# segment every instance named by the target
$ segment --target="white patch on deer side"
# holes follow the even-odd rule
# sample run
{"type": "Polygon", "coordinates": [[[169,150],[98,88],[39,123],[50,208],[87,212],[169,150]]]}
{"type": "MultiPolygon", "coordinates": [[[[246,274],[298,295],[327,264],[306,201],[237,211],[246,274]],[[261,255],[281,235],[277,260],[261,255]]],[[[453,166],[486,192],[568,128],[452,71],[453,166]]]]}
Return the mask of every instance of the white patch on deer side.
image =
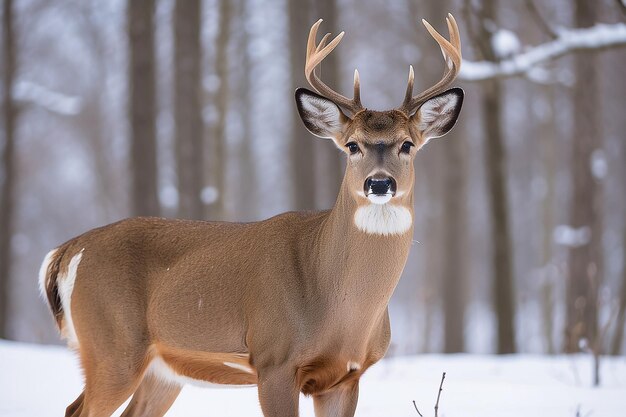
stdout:
{"type": "Polygon", "coordinates": [[[43,299],[47,301],[47,284],[48,270],[51,262],[54,256],[58,250],[58,248],[56,248],[47,253],[42,263],[40,268],[38,277],[40,294],[43,299]]]}
{"type": "Polygon", "coordinates": [[[357,371],[361,369],[361,367],[358,363],[353,361],[349,361],[347,364],[347,370],[348,372],[352,372],[357,371]]]}
{"type": "Polygon", "coordinates": [[[368,204],[357,209],[354,215],[354,222],[357,228],[366,233],[386,236],[393,235],[400,235],[405,233],[412,227],[412,216],[410,211],[406,207],[392,204],[368,204]]]}
{"type": "Polygon", "coordinates": [[[191,385],[207,388],[223,388],[246,387],[250,387],[255,385],[235,385],[217,384],[202,380],[192,378],[179,374],[168,365],[162,358],[163,357],[157,355],[151,361],[147,371],[160,380],[169,384],[178,386],[191,385]]]}
{"type": "Polygon", "coordinates": [[[78,341],[72,318],[71,307],[71,300],[74,287],[77,276],[77,270],[83,255],[84,247],[82,250],[72,257],[69,263],[68,269],[66,273],[59,276],[57,282],[59,294],[64,314],[63,336],[68,339],[68,345],[71,347],[78,347],[78,341]]]}
{"type": "Polygon", "coordinates": [[[232,362],[223,362],[224,365],[230,367],[234,369],[240,370],[247,373],[254,374],[254,373],[251,368],[247,367],[244,365],[232,362]]]}

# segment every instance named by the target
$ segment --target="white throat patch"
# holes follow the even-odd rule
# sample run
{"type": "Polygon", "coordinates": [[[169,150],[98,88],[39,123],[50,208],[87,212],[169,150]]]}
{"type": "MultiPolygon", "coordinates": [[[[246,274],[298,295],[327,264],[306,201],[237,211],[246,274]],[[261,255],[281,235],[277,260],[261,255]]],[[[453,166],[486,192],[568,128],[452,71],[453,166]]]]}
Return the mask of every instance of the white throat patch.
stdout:
{"type": "Polygon", "coordinates": [[[358,229],[369,234],[376,234],[385,236],[392,235],[400,235],[408,231],[412,224],[412,216],[410,211],[406,207],[387,203],[388,204],[369,204],[358,208],[355,213],[354,218],[354,222],[358,229]]]}

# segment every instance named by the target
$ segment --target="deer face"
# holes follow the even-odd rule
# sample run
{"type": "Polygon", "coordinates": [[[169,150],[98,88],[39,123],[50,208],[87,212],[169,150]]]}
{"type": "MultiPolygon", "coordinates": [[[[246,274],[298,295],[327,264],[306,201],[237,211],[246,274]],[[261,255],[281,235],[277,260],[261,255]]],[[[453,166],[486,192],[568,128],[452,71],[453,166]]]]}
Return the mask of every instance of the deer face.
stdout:
{"type": "Polygon", "coordinates": [[[460,88],[446,89],[456,77],[462,61],[459,30],[453,16],[449,15],[446,19],[451,40],[446,39],[424,20],[426,28],[439,45],[444,57],[446,69],[440,81],[418,95],[413,95],[414,71],[410,66],[407,88],[403,104],[397,109],[382,112],[369,110],[363,107],[360,100],[360,87],[358,70],[354,74],[354,97],[350,99],[338,93],[326,85],[318,76],[316,69],[330,52],[336,48],[343,36],[343,32],[328,43],[330,34],[326,34],[316,46],[316,36],[321,20],[315,23],[310,30],[307,46],[305,73],[307,80],[317,93],[304,89],[296,90],[296,101],[300,116],[308,130],[316,136],[332,139],[347,156],[347,167],[342,187],[343,193],[348,192],[359,204],[353,219],[358,228],[368,233],[381,234],[401,234],[410,230],[412,223],[412,192],[414,180],[413,160],[416,152],[430,139],[444,135],[453,127],[458,117],[463,99],[463,92],[460,88]]]}
{"type": "Polygon", "coordinates": [[[307,129],[313,134],[319,137],[332,139],[337,147],[347,155],[347,167],[343,185],[360,205],[374,204],[381,205],[389,203],[400,205],[410,205],[408,197],[413,189],[414,175],[413,160],[417,151],[431,139],[442,136],[453,127],[458,117],[463,99],[462,89],[455,88],[427,100],[413,115],[408,115],[401,110],[375,111],[364,109],[349,117],[343,113],[339,106],[331,100],[305,89],[297,89],[296,100],[299,113],[307,129]]]}

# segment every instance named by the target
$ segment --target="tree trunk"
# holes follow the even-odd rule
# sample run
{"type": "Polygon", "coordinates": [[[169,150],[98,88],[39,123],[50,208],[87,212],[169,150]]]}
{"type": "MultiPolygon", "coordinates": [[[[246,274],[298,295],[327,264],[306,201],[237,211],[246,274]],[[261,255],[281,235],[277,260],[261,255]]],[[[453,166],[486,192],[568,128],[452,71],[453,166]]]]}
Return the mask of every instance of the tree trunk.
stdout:
{"type": "Polygon", "coordinates": [[[501,113],[502,102],[501,97],[501,87],[499,81],[490,81],[485,83],[482,100],[482,115],[484,122],[486,137],[485,155],[488,180],[487,185],[489,199],[490,215],[492,223],[492,260],[493,300],[497,321],[497,353],[502,354],[515,353],[513,263],[510,231],[508,202],[506,190],[507,178],[507,164],[501,122],[502,118],[501,113]]]}
{"type": "MultiPolygon", "coordinates": [[[[307,132],[297,113],[296,106],[292,105],[292,124],[290,141],[290,149],[294,203],[294,208],[298,210],[315,209],[315,185],[314,158],[312,157],[314,148],[313,143],[314,137],[307,132]]],[[[289,41],[292,82],[292,92],[298,88],[307,86],[304,71],[305,58],[308,30],[313,22],[309,15],[309,0],[303,1],[288,1],[289,25],[289,41]]]]}
{"type": "MultiPolygon", "coordinates": [[[[611,355],[619,355],[622,350],[622,346],[624,335],[624,329],[626,326],[626,261],[623,261],[622,274],[622,281],[618,312],[616,320],[616,328],[612,343],[611,350],[611,355]]],[[[623,254],[623,260],[626,260],[626,223],[623,227],[623,240],[622,244],[623,254]]],[[[626,150],[626,146],[623,148],[626,150]]],[[[626,152],[624,156],[626,157],[626,152]]]]}
{"type": "Polygon", "coordinates": [[[201,197],[203,185],[203,127],[201,113],[201,44],[200,40],[201,26],[201,5],[200,0],[176,0],[174,23],[175,29],[175,51],[174,55],[175,77],[175,141],[179,199],[178,216],[182,218],[195,219],[203,219],[203,203],[201,197]]]}
{"type": "MultiPolygon", "coordinates": [[[[536,134],[541,143],[543,174],[546,186],[541,204],[542,247],[541,270],[543,270],[541,288],[541,304],[543,324],[542,328],[544,336],[546,350],[548,354],[555,354],[556,350],[553,338],[554,327],[555,279],[555,271],[557,267],[553,258],[553,231],[555,226],[554,211],[555,204],[556,160],[556,154],[555,145],[557,141],[557,135],[555,131],[555,122],[553,118],[546,122],[542,122],[534,128],[531,134],[536,134]]],[[[547,100],[550,104],[550,111],[556,115],[554,88],[541,86],[535,90],[541,89],[545,92],[547,100]]]]}
{"type": "Polygon", "coordinates": [[[466,292],[465,283],[466,268],[464,251],[466,231],[465,180],[466,176],[464,159],[467,153],[461,136],[452,134],[447,140],[444,149],[444,166],[450,167],[443,172],[444,180],[443,208],[444,212],[443,233],[443,244],[440,250],[445,253],[442,269],[443,293],[444,329],[444,353],[450,353],[463,352],[465,348],[464,327],[465,297],[466,292]]]}
{"type": "MultiPolygon", "coordinates": [[[[602,147],[602,139],[598,108],[598,82],[596,66],[592,54],[578,54],[575,58],[576,85],[574,89],[574,127],[572,149],[572,193],[570,203],[570,226],[587,235],[588,239],[573,246],[569,249],[565,342],[565,352],[578,352],[580,341],[586,339],[590,345],[596,343],[598,312],[598,291],[602,275],[602,231],[601,186],[592,173],[592,162],[593,152],[602,147]]],[[[597,6],[593,0],[576,0],[575,18],[577,27],[588,27],[595,23],[595,10],[597,6]]]]}
{"type": "MultiPolygon", "coordinates": [[[[311,140],[316,161],[315,167],[316,177],[315,189],[316,207],[322,209],[330,208],[335,202],[344,175],[344,155],[331,141],[323,140],[317,140],[310,135],[306,139],[311,140]]],[[[339,33],[337,25],[337,0],[320,0],[315,3],[315,15],[324,19],[324,32],[339,33]]],[[[321,69],[324,81],[330,86],[339,89],[339,64],[340,54],[331,53],[321,64],[321,69]]],[[[298,51],[304,55],[303,45],[298,51]]],[[[300,30],[306,33],[306,26],[300,30]]],[[[299,68],[298,73],[303,72],[303,68],[299,68]]]]}
{"type": "Polygon", "coordinates": [[[12,96],[16,67],[15,39],[13,21],[13,0],[5,0],[3,4],[3,78],[4,142],[4,151],[2,157],[4,171],[1,179],[2,185],[0,224],[0,338],[7,338],[9,306],[9,294],[11,271],[11,242],[15,197],[14,193],[15,181],[14,155],[15,149],[14,140],[17,111],[12,96]]]}
{"type": "MultiPolygon", "coordinates": [[[[241,168],[239,178],[239,204],[240,208],[238,220],[250,221],[256,217],[255,202],[258,201],[256,197],[255,176],[255,160],[253,156],[253,135],[252,128],[251,95],[252,83],[250,77],[251,62],[249,53],[250,37],[248,31],[241,31],[239,41],[241,42],[238,49],[240,54],[241,66],[240,100],[239,105],[243,127],[242,141],[239,154],[241,168]]],[[[248,17],[246,0],[239,0],[239,8],[240,24],[245,27],[248,17]]]]}
{"type": "MultiPolygon", "coordinates": [[[[501,111],[503,106],[501,84],[498,80],[485,81],[481,100],[482,114],[485,133],[485,156],[490,218],[492,223],[491,228],[492,260],[492,287],[493,307],[496,313],[497,327],[497,353],[502,354],[512,353],[516,352],[514,313],[515,304],[513,266],[512,240],[510,227],[508,199],[506,190],[508,173],[501,111]]],[[[496,61],[497,57],[491,42],[491,33],[487,28],[486,21],[497,22],[497,17],[495,0],[484,0],[482,11],[482,21],[479,27],[479,45],[484,58],[491,61],[496,61]]]]}
{"type": "Polygon", "coordinates": [[[129,61],[130,65],[129,72],[130,104],[129,115],[131,130],[132,214],[138,216],[158,216],[160,212],[157,190],[156,132],[155,125],[156,99],[155,76],[154,33],[153,21],[155,4],[154,0],[135,1],[128,0],[128,29],[130,56],[129,61]]]}
{"type": "Polygon", "coordinates": [[[232,17],[231,4],[231,0],[220,0],[219,7],[219,25],[216,49],[216,70],[219,80],[219,85],[216,96],[216,103],[218,112],[218,116],[214,132],[215,148],[215,154],[213,159],[214,167],[215,185],[217,189],[217,199],[215,202],[214,216],[220,220],[226,220],[225,206],[226,198],[226,174],[227,164],[226,121],[229,103],[229,70],[228,43],[230,31],[230,25],[232,17]]]}

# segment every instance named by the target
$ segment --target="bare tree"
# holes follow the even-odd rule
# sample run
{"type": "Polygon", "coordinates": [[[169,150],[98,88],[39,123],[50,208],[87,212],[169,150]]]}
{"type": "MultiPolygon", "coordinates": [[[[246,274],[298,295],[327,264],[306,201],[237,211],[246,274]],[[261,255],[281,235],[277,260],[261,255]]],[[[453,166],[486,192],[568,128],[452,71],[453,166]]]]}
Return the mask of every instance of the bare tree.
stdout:
{"type": "Polygon", "coordinates": [[[154,35],[154,20],[155,0],[136,1],[128,0],[128,31],[130,55],[129,81],[130,95],[129,115],[131,130],[131,164],[132,186],[131,192],[132,210],[133,215],[143,215],[158,216],[160,212],[157,190],[156,131],[155,121],[156,107],[154,35]]]}
{"type": "MultiPolygon", "coordinates": [[[[443,295],[444,325],[444,353],[464,352],[465,348],[464,325],[466,286],[465,247],[466,225],[465,188],[465,143],[459,133],[448,138],[448,142],[444,148],[444,164],[446,168],[443,173],[444,180],[443,205],[444,214],[443,231],[443,244],[440,250],[444,253],[442,267],[443,295]]],[[[463,129],[457,129],[457,133],[463,129]]]]}
{"type": "MultiPolygon", "coordinates": [[[[502,85],[498,79],[484,81],[481,102],[481,109],[485,134],[485,156],[487,176],[487,190],[491,223],[492,265],[492,297],[497,323],[497,352],[501,354],[516,352],[514,315],[515,307],[513,265],[512,238],[509,220],[510,216],[506,186],[508,178],[502,115],[503,102],[502,97],[502,85]]],[[[493,33],[493,26],[497,19],[496,0],[483,0],[477,14],[480,22],[470,29],[470,34],[483,59],[496,63],[499,58],[491,41],[493,33]]],[[[470,15],[471,2],[467,0],[465,5],[467,24],[471,26],[470,15]]]]}
{"type": "Polygon", "coordinates": [[[175,6],[174,24],[175,40],[174,62],[175,72],[175,101],[174,105],[175,123],[175,141],[179,199],[178,216],[182,218],[199,219],[203,217],[203,203],[201,198],[204,171],[203,162],[203,129],[201,111],[201,45],[200,41],[201,25],[201,0],[177,0],[175,6]]]}
{"type": "MultiPolygon", "coordinates": [[[[541,302],[543,317],[543,329],[547,352],[553,355],[556,351],[553,340],[554,322],[554,294],[555,290],[554,279],[556,267],[554,257],[552,233],[555,225],[554,209],[555,205],[556,159],[556,147],[557,137],[554,120],[550,119],[547,124],[539,122],[532,134],[539,138],[541,143],[543,172],[546,188],[542,201],[541,214],[543,230],[542,234],[541,259],[542,280],[541,287],[541,302]]],[[[546,88],[542,86],[551,107],[551,111],[556,111],[554,101],[554,87],[546,88]]]]}
{"type": "Polygon", "coordinates": [[[225,214],[226,168],[227,154],[226,131],[226,122],[229,103],[229,64],[228,47],[230,35],[230,28],[232,17],[231,1],[227,0],[220,0],[219,5],[219,24],[218,35],[216,41],[216,54],[215,58],[217,75],[219,79],[219,85],[215,99],[218,111],[218,115],[214,131],[214,138],[215,142],[213,163],[214,167],[213,171],[218,195],[215,203],[214,216],[218,219],[225,219],[225,214]]]}
{"type": "Polygon", "coordinates": [[[15,35],[13,21],[14,14],[12,0],[5,0],[3,4],[3,77],[4,143],[2,159],[4,170],[0,178],[2,186],[0,222],[0,338],[7,338],[9,288],[11,273],[11,245],[13,218],[15,202],[15,166],[15,128],[17,116],[17,110],[12,95],[16,69],[15,35]]]}
{"type": "MultiPolygon", "coordinates": [[[[598,80],[595,60],[591,54],[575,56],[575,73],[577,82],[574,88],[574,129],[572,139],[572,193],[570,203],[570,226],[578,231],[586,240],[571,246],[569,251],[566,308],[565,350],[569,352],[579,351],[579,340],[584,339],[591,343],[596,340],[598,315],[598,290],[602,275],[602,226],[601,183],[594,177],[593,168],[594,152],[602,149],[602,134],[598,104],[598,80]]],[[[592,0],[576,0],[575,21],[577,27],[586,27],[594,24],[597,4],[592,0]]]]}
{"type": "MultiPolygon", "coordinates": [[[[613,338],[611,348],[611,355],[619,355],[622,349],[622,345],[624,336],[624,329],[626,326],[626,264],[622,270],[622,279],[618,311],[616,322],[616,329],[613,338]]],[[[622,245],[623,253],[623,259],[626,259],[626,223],[623,227],[623,241],[622,245]]]]}
{"type": "Polygon", "coordinates": [[[89,2],[74,3],[72,9],[74,19],[80,23],[81,30],[95,64],[93,70],[92,79],[95,80],[81,98],[82,103],[80,117],[75,118],[75,126],[79,129],[81,137],[85,138],[84,142],[91,164],[94,168],[95,172],[98,201],[98,210],[102,219],[108,221],[117,218],[125,205],[121,203],[117,193],[119,188],[119,174],[112,154],[111,135],[105,120],[107,97],[103,95],[101,89],[103,84],[110,76],[110,69],[107,65],[110,58],[108,40],[103,33],[101,20],[97,6],[89,2]]]}
{"type": "MultiPolygon", "coordinates": [[[[249,51],[250,37],[249,33],[246,29],[240,31],[239,36],[239,45],[237,49],[240,55],[241,66],[239,89],[239,105],[237,106],[240,111],[243,128],[241,146],[238,154],[241,168],[239,178],[239,193],[240,200],[238,206],[240,211],[239,216],[246,220],[254,219],[256,203],[255,186],[255,160],[252,147],[253,134],[252,130],[251,93],[252,83],[250,71],[251,63],[249,51]]],[[[239,25],[245,29],[248,15],[247,10],[247,0],[239,0],[238,4],[239,8],[239,25]]]]}
{"type": "MultiPolygon", "coordinates": [[[[296,112],[295,104],[292,108],[290,147],[294,200],[294,208],[299,210],[315,208],[315,178],[313,152],[313,139],[305,129],[296,112]]],[[[292,91],[307,84],[304,75],[305,54],[302,52],[307,42],[307,29],[312,23],[309,14],[310,0],[288,2],[289,24],[289,45],[292,82],[292,91]]]]}

